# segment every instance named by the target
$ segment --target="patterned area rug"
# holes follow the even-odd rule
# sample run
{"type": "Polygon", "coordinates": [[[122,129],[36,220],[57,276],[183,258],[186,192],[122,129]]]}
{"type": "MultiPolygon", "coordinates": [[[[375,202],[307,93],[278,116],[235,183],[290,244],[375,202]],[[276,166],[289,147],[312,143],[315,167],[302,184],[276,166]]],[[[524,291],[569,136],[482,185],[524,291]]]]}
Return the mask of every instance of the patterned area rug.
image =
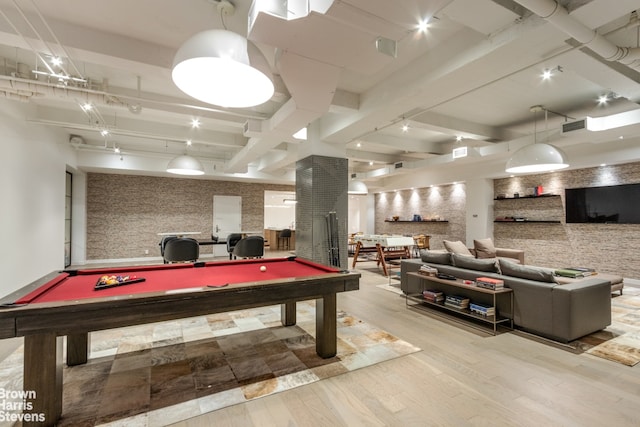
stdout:
{"type": "MultiPolygon", "coordinates": [[[[512,331],[518,335],[573,352],[577,354],[585,353],[629,366],[634,366],[640,362],[640,287],[626,286],[623,295],[612,295],[612,324],[605,329],[586,336],[567,344],[561,344],[520,331],[512,331]]],[[[379,288],[399,295],[403,295],[398,282],[392,281],[391,284],[386,283],[375,286],[379,288]]]]}
{"type": "MultiPolygon", "coordinates": [[[[85,365],[64,369],[64,407],[59,426],[159,426],[177,422],[205,413],[311,383],[415,352],[420,349],[344,312],[338,312],[338,354],[330,359],[321,359],[315,352],[315,306],[313,302],[300,302],[297,306],[297,326],[283,327],[280,322],[280,305],[91,333],[91,360],[85,365]]],[[[11,390],[21,390],[23,350],[21,346],[1,364],[0,387],[11,390]]]]}
{"type": "Polygon", "coordinates": [[[640,288],[628,286],[624,288],[623,295],[612,296],[612,324],[604,330],[591,334],[572,343],[576,348],[589,354],[629,366],[633,366],[640,362],[640,288]]]}

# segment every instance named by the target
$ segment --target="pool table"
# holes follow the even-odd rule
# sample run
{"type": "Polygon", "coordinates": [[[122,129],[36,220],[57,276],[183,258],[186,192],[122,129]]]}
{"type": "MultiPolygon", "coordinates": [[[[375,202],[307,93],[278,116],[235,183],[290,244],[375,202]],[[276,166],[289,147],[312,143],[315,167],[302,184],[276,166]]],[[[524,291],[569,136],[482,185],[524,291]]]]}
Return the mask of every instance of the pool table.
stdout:
{"type": "Polygon", "coordinates": [[[316,350],[319,357],[328,358],[336,355],[336,293],[359,289],[360,273],[343,271],[295,257],[281,258],[106,268],[54,272],[15,292],[0,300],[0,338],[24,336],[24,391],[35,391],[30,414],[44,414],[45,422],[25,423],[23,425],[54,425],[62,413],[62,372],[63,336],[67,336],[67,365],[87,363],[89,343],[89,332],[93,331],[277,304],[281,304],[281,320],[285,327],[296,324],[296,301],[316,299],[316,350]],[[96,285],[102,276],[129,277],[130,283],[112,285],[96,290],[96,285]]]}

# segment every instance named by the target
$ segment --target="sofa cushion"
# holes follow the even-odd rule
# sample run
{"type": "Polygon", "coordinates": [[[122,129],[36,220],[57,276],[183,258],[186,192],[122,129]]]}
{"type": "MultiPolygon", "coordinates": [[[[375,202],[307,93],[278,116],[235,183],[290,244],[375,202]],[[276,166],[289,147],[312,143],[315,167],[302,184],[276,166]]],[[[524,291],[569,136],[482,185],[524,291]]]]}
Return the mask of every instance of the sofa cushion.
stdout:
{"type": "Polygon", "coordinates": [[[466,256],[473,257],[473,255],[462,241],[453,241],[443,240],[443,243],[447,251],[452,253],[466,256]]]}
{"type": "Polygon", "coordinates": [[[553,273],[550,271],[535,267],[525,266],[500,258],[498,262],[502,274],[504,275],[547,283],[555,283],[555,279],[553,273]]]}
{"type": "Polygon", "coordinates": [[[456,267],[485,272],[491,272],[500,273],[495,259],[491,260],[485,259],[476,259],[468,256],[456,254],[452,254],[453,265],[456,267]]]}
{"type": "Polygon", "coordinates": [[[496,258],[496,249],[493,242],[491,238],[486,238],[484,239],[474,240],[474,248],[476,253],[476,257],[481,259],[490,258],[496,258]]]}
{"type": "Polygon", "coordinates": [[[424,250],[420,250],[420,255],[423,262],[438,264],[442,264],[451,265],[452,263],[451,256],[452,254],[448,252],[436,251],[426,250],[422,249],[424,250]]]}

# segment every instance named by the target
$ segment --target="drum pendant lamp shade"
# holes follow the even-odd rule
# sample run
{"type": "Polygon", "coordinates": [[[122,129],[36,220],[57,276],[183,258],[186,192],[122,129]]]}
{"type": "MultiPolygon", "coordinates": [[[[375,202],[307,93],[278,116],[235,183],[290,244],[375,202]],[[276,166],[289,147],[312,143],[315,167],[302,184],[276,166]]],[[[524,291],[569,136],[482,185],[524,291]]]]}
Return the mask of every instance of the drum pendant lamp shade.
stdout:
{"type": "Polygon", "coordinates": [[[260,50],[243,36],[226,30],[207,30],[194,35],[179,48],[174,58],[172,78],[177,87],[188,95],[203,102],[224,107],[239,108],[255,106],[266,102],[273,96],[274,90],[269,64],[260,50]]]}
{"type": "Polygon", "coordinates": [[[196,159],[190,156],[186,155],[181,155],[171,160],[167,166],[167,172],[175,174],[184,175],[204,175],[204,169],[201,163],[196,159]]]}
{"type": "Polygon", "coordinates": [[[368,188],[365,183],[359,180],[354,179],[349,181],[348,188],[348,194],[357,195],[363,195],[368,193],[368,188]]]}
{"type": "Polygon", "coordinates": [[[554,146],[544,143],[533,143],[522,148],[515,152],[506,165],[505,171],[509,173],[527,173],[551,171],[567,168],[569,165],[566,154],[561,150],[554,146]]]}

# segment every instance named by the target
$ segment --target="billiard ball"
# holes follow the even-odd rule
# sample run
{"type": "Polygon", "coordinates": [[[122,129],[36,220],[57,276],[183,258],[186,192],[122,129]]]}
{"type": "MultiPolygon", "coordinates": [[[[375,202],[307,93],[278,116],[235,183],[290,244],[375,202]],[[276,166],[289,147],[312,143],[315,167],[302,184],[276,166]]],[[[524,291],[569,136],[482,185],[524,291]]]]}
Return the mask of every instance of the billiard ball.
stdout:
{"type": "Polygon", "coordinates": [[[266,267],[265,266],[261,266],[260,269],[261,272],[265,272],[266,271],[266,267]]]}

